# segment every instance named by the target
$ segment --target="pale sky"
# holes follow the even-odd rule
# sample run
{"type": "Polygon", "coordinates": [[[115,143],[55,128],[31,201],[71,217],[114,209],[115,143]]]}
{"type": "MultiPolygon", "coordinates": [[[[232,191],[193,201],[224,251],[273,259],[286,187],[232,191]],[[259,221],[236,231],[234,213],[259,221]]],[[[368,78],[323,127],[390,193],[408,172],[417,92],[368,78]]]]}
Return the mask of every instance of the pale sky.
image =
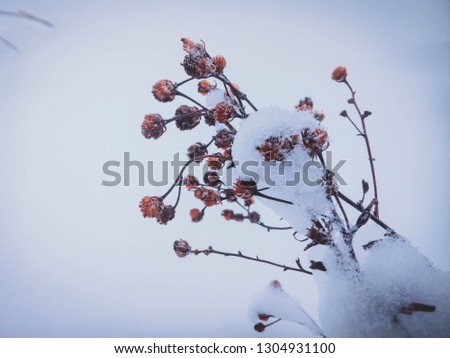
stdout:
{"type": "MultiPolygon", "coordinates": [[[[298,255],[305,261],[301,246],[287,233],[269,233],[248,223],[227,223],[220,216],[221,208],[212,208],[201,223],[191,225],[188,210],[200,204],[184,191],[177,217],[165,227],[142,217],[137,206],[142,196],[164,193],[164,188],[138,187],[137,176],[130,187],[103,187],[102,164],[108,160],[122,161],[125,150],[136,160],[159,162],[212,135],[205,125],[183,135],[173,126],[158,142],[147,140],[139,133],[144,114],[157,112],[168,118],[182,101],[166,104],[156,102],[150,92],[153,84],[159,79],[183,80],[181,37],[205,41],[211,54],[223,54],[228,62],[226,73],[260,108],[272,105],[293,109],[300,97],[312,96],[318,109],[324,109],[334,158],[348,160],[341,174],[350,184],[341,191],[359,200],[361,179],[371,178],[364,146],[347,122],[337,115],[344,108],[348,110],[346,89],[329,78],[336,65],[345,65],[362,107],[374,113],[368,122],[379,181],[381,217],[414,244],[439,267],[449,272],[449,174],[448,145],[449,123],[450,6],[448,1],[297,1],[99,1],[1,1],[0,10],[26,10],[55,24],[54,30],[19,19],[0,17],[0,34],[20,48],[19,54],[0,44],[0,330],[2,337],[259,337],[247,316],[247,307],[254,293],[275,278],[281,281],[286,291],[298,298],[309,313],[317,319],[317,304],[314,280],[307,276],[237,259],[218,257],[189,257],[181,260],[172,253],[172,242],[182,237],[198,248],[207,247],[249,253],[291,265],[298,255]]],[[[300,326],[279,323],[266,332],[264,336],[302,336],[310,334],[300,326]]],[[[265,222],[277,224],[278,217],[261,204],[257,207],[265,222]]],[[[371,226],[361,233],[361,243],[378,238],[379,233],[371,226]]]]}

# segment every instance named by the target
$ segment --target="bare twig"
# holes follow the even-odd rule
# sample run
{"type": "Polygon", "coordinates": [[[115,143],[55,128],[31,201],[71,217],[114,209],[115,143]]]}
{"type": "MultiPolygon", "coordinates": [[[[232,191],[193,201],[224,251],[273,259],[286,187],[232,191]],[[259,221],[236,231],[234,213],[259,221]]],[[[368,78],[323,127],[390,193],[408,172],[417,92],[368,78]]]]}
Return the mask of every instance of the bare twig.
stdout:
{"type": "Polygon", "coordinates": [[[196,255],[203,253],[204,255],[215,254],[221,255],[226,257],[230,256],[258,262],[267,264],[281,268],[285,271],[290,270],[300,272],[307,274],[312,275],[312,272],[304,269],[301,264],[298,257],[295,261],[298,267],[292,267],[266,260],[258,258],[258,256],[254,257],[243,255],[241,251],[238,251],[238,253],[233,253],[214,250],[211,246],[207,249],[203,250],[192,250],[190,251],[196,255]]]}
{"type": "MultiPolygon", "coordinates": [[[[365,111],[367,112],[362,113],[356,101],[355,95],[356,93],[352,87],[345,78],[342,82],[346,84],[350,91],[352,96],[351,100],[349,102],[353,104],[361,120],[362,127],[363,129],[361,135],[364,139],[368,153],[374,189],[374,196],[376,200],[374,212],[374,217],[379,218],[378,191],[377,186],[376,177],[374,164],[374,160],[372,153],[365,121],[365,118],[372,113],[365,111]]],[[[347,117],[351,121],[349,117],[347,117]]]]}

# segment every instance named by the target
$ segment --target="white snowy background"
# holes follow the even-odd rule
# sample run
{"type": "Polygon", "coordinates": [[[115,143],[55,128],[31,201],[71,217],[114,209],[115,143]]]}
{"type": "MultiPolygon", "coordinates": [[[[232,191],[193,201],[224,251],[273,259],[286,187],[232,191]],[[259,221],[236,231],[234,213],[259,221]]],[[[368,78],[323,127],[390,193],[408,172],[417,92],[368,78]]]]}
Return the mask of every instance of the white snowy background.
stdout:
{"type": "MultiPolygon", "coordinates": [[[[348,160],[341,173],[349,185],[341,189],[352,198],[359,199],[361,178],[371,178],[363,143],[338,113],[347,106],[348,91],[329,78],[336,65],[345,65],[362,107],[374,113],[368,122],[379,180],[381,217],[428,256],[441,270],[450,271],[449,208],[450,197],[448,148],[449,122],[450,4],[446,1],[309,1],[106,1],[0,1],[0,10],[26,10],[56,24],[54,30],[19,19],[0,17],[0,34],[20,48],[20,54],[0,45],[0,337],[257,337],[246,310],[254,294],[275,278],[281,282],[285,291],[297,298],[312,317],[317,320],[317,292],[314,282],[309,276],[231,258],[215,257],[176,258],[172,250],[173,241],[182,237],[200,249],[212,244],[216,249],[239,250],[291,265],[303,248],[286,233],[267,233],[257,225],[224,222],[218,207],[208,211],[204,221],[192,225],[187,212],[200,204],[185,191],[175,220],[165,227],[142,217],[137,206],[142,196],[164,193],[164,188],[139,187],[136,171],[131,186],[102,187],[104,161],[121,160],[126,150],[134,160],[161,162],[180,150],[182,157],[189,144],[210,137],[210,130],[204,126],[182,134],[173,125],[158,142],[146,140],[139,131],[144,114],[158,112],[168,118],[183,101],[178,99],[172,105],[155,102],[150,88],[159,78],[180,81],[186,77],[179,63],[183,60],[180,37],[205,41],[210,54],[223,54],[229,62],[225,73],[260,107],[277,105],[291,110],[300,97],[312,96],[318,109],[326,111],[334,158],[348,160]]],[[[299,326],[282,322],[268,329],[264,336],[307,336],[311,333],[299,326]]],[[[259,205],[264,222],[276,224],[278,219],[271,211],[259,205]]],[[[372,229],[369,225],[360,236],[369,235],[372,229]]]]}

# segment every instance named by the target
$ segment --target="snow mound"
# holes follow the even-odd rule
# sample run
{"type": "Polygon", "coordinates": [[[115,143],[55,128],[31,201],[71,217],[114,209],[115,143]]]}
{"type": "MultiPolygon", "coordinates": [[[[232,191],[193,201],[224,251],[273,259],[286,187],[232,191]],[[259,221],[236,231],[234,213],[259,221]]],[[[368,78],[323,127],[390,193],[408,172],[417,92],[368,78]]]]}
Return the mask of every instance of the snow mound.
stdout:
{"type": "Polygon", "coordinates": [[[306,327],[315,335],[323,337],[324,335],[321,329],[314,321],[302,308],[299,302],[284,291],[278,281],[274,280],[267,285],[266,288],[256,293],[249,307],[249,316],[252,322],[256,323],[260,321],[260,315],[273,316],[274,319],[279,318],[288,321],[297,323],[306,327]]]}
{"type": "Polygon", "coordinates": [[[311,221],[321,215],[328,213],[332,208],[326,197],[325,187],[319,183],[324,174],[324,168],[317,160],[313,160],[304,147],[300,144],[287,154],[283,161],[265,161],[262,155],[256,148],[261,145],[269,138],[290,138],[295,135],[299,135],[304,128],[309,128],[313,130],[317,128],[323,128],[310,112],[300,112],[285,110],[275,107],[270,107],[251,114],[248,118],[242,121],[233,145],[233,158],[237,165],[236,176],[245,179],[252,179],[256,181],[259,188],[269,187],[263,194],[292,202],[293,206],[265,199],[261,199],[281,217],[287,220],[298,232],[303,233],[311,226],[311,221]]]}
{"type": "Polygon", "coordinates": [[[434,267],[425,256],[404,239],[383,239],[369,251],[359,274],[339,266],[333,254],[324,256],[324,262],[327,269],[326,274],[315,275],[319,290],[319,316],[325,332],[328,336],[339,337],[450,337],[450,275],[434,267]],[[425,305],[436,308],[434,312],[411,311],[411,305],[415,304],[425,305]]]}

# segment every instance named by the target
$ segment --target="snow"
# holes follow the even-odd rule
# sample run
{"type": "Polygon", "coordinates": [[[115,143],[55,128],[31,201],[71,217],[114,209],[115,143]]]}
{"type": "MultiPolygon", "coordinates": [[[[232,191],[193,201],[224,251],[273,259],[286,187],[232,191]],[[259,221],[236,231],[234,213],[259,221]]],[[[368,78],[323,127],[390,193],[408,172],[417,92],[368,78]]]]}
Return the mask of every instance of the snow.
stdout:
{"type": "MultiPolygon", "coordinates": [[[[359,254],[358,261],[353,260],[339,230],[335,227],[331,237],[336,247],[326,246],[320,250],[312,249],[307,252],[310,259],[324,262],[327,272],[315,270],[313,276],[318,286],[320,324],[316,323],[302,308],[298,302],[283,291],[278,281],[273,281],[253,299],[250,308],[250,315],[253,322],[258,322],[258,314],[265,314],[304,325],[315,335],[326,335],[330,337],[450,337],[450,275],[439,270],[407,240],[401,237],[393,238],[385,237],[369,250],[359,254]],[[435,306],[436,312],[400,312],[414,303],[435,306]]],[[[308,184],[304,179],[291,186],[286,180],[293,178],[295,173],[304,174],[304,166],[311,163],[311,157],[301,144],[286,155],[284,161],[272,162],[270,169],[257,149],[268,137],[287,138],[300,133],[305,128],[323,128],[308,111],[297,112],[271,107],[252,114],[241,122],[233,147],[233,157],[237,165],[234,175],[239,178],[256,180],[259,189],[269,187],[262,193],[276,198],[291,201],[293,205],[266,199],[261,199],[281,217],[288,221],[293,228],[302,234],[311,224],[311,220],[329,216],[333,205],[327,198],[324,186],[308,184]]],[[[310,168],[310,180],[320,179],[323,175],[323,167],[318,165],[310,168]]],[[[364,235],[359,235],[358,242],[366,242],[379,239],[374,233],[365,231],[364,235]]]]}
{"type": "Polygon", "coordinates": [[[211,108],[215,107],[218,103],[227,101],[226,97],[226,93],[223,89],[216,88],[216,89],[209,91],[206,95],[206,97],[205,102],[207,107],[211,108]]]}
{"type": "Polygon", "coordinates": [[[291,201],[294,205],[289,205],[265,199],[261,200],[279,215],[290,223],[298,232],[303,233],[311,226],[311,220],[322,214],[326,213],[331,209],[330,202],[326,198],[325,188],[321,185],[307,183],[314,182],[323,176],[323,168],[317,160],[313,162],[311,157],[301,145],[296,146],[286,157],[284,162],[265,162],[256,147],[262,144],[267,139],[271,137],[289,137],[299,134],[306,126],[312,129],[323,128],[310,112],[299,112],[281,109],[276,107],[270,107],[251,114],[248,118],[242,121],[233,145],[233,158],[238,163],[236,176],[245,179],[253,178],[257,183],[259,188],[269,187],[263,193],[280,199],[291,201]],[[304,174],[306,169],[308,170],[307,179],[304,174]]]}
{"type": "Polygon", "coordinates": [[[271,321],[268,321],[264,324],[269,324],[274,320],[280,318],[280,319],[297,323],[306,327],[315,335],[323,337],[324,335],[320,327],[316,323],[302,308],[299,302],[285,292],[278,281],[274,280],[267,285],[264,289],[256,293],[249,307],[248,315],[252,322],[256,323],[260,322],[259,315],[261,314],[274,316],[271,321]]]}

